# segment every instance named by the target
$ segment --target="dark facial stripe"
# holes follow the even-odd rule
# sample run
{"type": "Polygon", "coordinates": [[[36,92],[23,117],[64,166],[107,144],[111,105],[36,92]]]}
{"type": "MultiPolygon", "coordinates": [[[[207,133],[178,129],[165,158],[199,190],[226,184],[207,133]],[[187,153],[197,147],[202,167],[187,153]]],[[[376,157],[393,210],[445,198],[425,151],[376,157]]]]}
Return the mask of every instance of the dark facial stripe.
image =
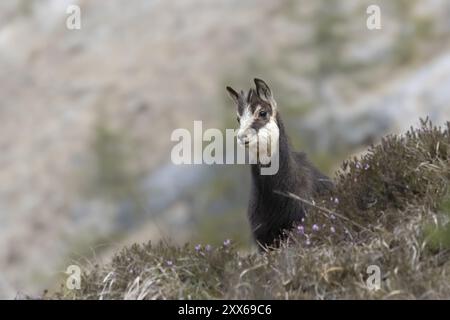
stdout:
{"type": "MultiPolygon", "coordinates": [[[[265,111],[267,112],[269,116],[272,114],[272,107],[270,104],[263,100],[259,98],[255,92],[253,94],[249,94],[245,95],[242,91],[239,96],[237,109],[238,113],[242,116],[247,106],[250,108],[250,112],[253,114],[258,107],[259,106],[265,111]]],[[[253,90],[254,92],[254,89],[250,89],[253,90]]]]}
{"type": "Polygon", "coordinates": [[[269,122],[268,118],[256,118],[253,122],[251,126],[251,128],[252,128],[258,132],[259,129],[263,127],[269,122]]]}

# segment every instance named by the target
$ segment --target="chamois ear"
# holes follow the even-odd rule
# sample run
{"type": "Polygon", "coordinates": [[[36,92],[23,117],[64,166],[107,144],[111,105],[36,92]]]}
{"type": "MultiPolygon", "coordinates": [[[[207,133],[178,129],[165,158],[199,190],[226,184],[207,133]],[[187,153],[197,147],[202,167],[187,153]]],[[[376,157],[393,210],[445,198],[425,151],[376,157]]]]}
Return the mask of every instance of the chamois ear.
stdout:
{"type": "Polygon", "coordinates": [[[260,98],[265,101],[269,103],[271,103],[274,101],[272,93],[269,87],[263,80],[256,78],[254,80],[256,87],[256,91],[259,97],[260,98]]]}
{"type": "Polygon", "coordinates": [[[232,88],[228,86],[227,85],[226,89],[228,93],[228,94],[235,103],[237,106],[239,99],[239,94],[232,88]]]}
{"type": "Polygon", "coordinates": [[[247,95],[247,103],[250,103],[253,98],[254,95],[256,94],[254,89],[252,89],[254,88],[250,89],[247,95]]]}

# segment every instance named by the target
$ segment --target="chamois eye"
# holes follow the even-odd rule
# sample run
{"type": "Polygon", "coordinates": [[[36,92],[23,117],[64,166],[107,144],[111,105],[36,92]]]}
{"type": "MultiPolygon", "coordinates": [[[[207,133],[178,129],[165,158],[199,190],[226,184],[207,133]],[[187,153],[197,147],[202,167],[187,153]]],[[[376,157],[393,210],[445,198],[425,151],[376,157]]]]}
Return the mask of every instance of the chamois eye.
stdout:
{"type": "Polygon", "coordinates": [[[240,122],[240,117],[237,117],[236,119],[239,124],[240,122]]]}
{"type": "Polygon", "coordinates": [[[259,114],[260,117],[266,117],[267,113],[266,111],[260,111],[259,114]]]}

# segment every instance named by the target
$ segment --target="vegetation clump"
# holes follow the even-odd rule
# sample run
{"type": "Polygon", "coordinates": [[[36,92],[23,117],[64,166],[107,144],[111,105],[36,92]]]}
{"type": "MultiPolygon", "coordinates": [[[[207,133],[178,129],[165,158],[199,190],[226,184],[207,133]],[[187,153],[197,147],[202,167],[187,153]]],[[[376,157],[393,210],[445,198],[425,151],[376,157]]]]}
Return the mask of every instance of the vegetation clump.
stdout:
{"type": "Polygon", "coordinates": [[[64,289],[50,298],[103,299],[344,299],[434,299],[448,299],[450,295],[450,197],[448,188],[450,179],[450,123],[444,128],[437,128],[425,119],[419,129],[413,129],[401,136],[388,136],[362,156],[345,162],[337,174],[335,194],[331,197],[315,200],[296,198],[308,208],[305,221],[291,230],[287,241],[281,247],[262,253],[239,253],[233,241],[226,240],[221,246],[197,245],[174,246],[167,243],[134,245],[121,251],[106,265],[93,267],[82,275],[81,290],[64,289]],[[368,266],[377,266],[380,271],[380,287],[374,290],[367,286],[368,266]]]}

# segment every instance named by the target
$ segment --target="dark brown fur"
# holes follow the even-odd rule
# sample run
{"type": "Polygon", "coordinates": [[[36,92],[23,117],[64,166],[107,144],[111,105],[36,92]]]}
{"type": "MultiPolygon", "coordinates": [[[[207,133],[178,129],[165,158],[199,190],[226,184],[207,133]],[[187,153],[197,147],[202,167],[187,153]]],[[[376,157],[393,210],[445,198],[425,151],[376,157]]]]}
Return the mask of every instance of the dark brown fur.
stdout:
{"type": "MultiPolygon", "coordinates": [[[[328,193],[332,190],[333,185],[330,179],[324,175],[309,162],[305,154],[292,151],[278,110],[276,110],[276,120],[279,130],[279,171],[273,175],[261,175],[261,164],[251,164],[252,185],[248,209],[248,215],[252,229],[252,233],[255,240],[261,247],[277,246],[285,231],[290,229],[294,224],[300,224],[305,216],[306,209],[304,203],[277,193],[277,191],[283,193],[289,192],[309,200],[315,196],[328,193]]],[[[269,112],[274,112],[270,103],[273,99],[269,87],[261,80],[255,79],[256,87],[256,94],[250,92],[246,97],[242,91],[240,95],[227,86],[228,91],[237,104],[239,114],[242,114],[244,102],[249,103],[250,107],[260,105],[269,112]]],[[[256,119],[255,129],[264,125],[264,120],[256,119]]]]}

